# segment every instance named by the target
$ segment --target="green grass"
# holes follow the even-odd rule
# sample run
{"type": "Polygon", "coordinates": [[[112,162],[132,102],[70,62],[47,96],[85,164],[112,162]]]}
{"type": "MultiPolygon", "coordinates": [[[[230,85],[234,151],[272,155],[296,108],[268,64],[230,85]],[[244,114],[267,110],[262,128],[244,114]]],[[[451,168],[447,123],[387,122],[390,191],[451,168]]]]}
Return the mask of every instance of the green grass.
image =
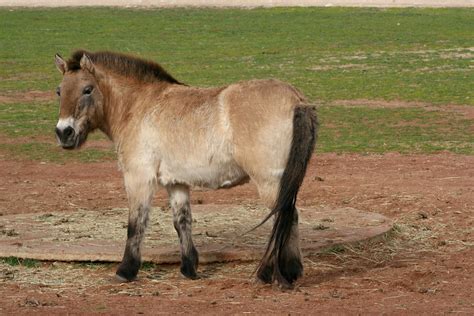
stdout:
{"type": "Polygon", "coordinates": [[[55,143],[36,142],[32,141],[27,143],[11,144],[0,143],[0,153],[6,153],[9,157],[17,159],[25,159],[45,162],[64,163],[68,161],[91,162],[95,162],[106,161],[115,159],[116,156],[113,150],[101,150],[93,148],[82,149],[78,151],[67,151],[59,147],[55,143]]]}
{"type": "MultiPolygon", "coordinates": [[[[294,84],[310,98],[324,105],[319,108],[321,127],[317,152],[336,152],[381,153],[395,151],[405,153],[432,153],[442,151],[473,155],[473,121],[447,111],[429,111],[419,108],[387,109],[359,107],[326,106],[335,100],[354,99],[383,100],[422,101],[442,106],[446,104],[474,105],[473,85],[474,9],[281,8],[244,10],[232,9],[162,9],[146,10],[107,8],[53,9],[14,9],[0,8],[0,95],[32,90],[54,90],[62,78],[54,66],[53,57],[57,51],[66,57],[76,48],[117,50],[152,59],[159,62],[180,80],[192,85],[206,86],[221,85],[244,79],[276,77],[294,84]]],[[[64,151],[57,146],[53,134],[58,112],[57,102],[19,102],[12,104],[0,104],[0,138],[7,140],[0,143],[0,153],[9,157],[56,162],[75,160],[88,162],[115,159],[113,150],[90,148],[79,151],[64,151]]],[[[91,139],[105,139],[97,133],[91,139]]]]}
{"type": "Polygon", "coordinates": [[[35,268],[39,266],[40,264],[41,263],[37,260],[33,259],[25,259],[14,257],[8,257],[4,258],[0,258],[0,263],[4,263],[11,266],[23,266],[29,268],[35,268]]]}
{"type": "MultiPolygon", "coordinates": [[[[0,105],[0,134],[12,140],[11,142],[0,142],[0,152],[5,152],[11,157],[42,161],[47,162],[56,162],[63,163],[67,161],[74,160],[84,162],[94,162],[106,160],[111,160],[115,158],[115,154],[113,150],[90,148],[78,151],[68,151],[64,150],[58,146],[54,134],[54,128],[56,123],[58,110],[58,105],[54,103],[17,103],[13,104],[6,104],[0,105]]],[[[106,138],[100,133],[94,133],[88,138],[95,140],[105,140],[106,138]]]]}
{"type": "Polygon", "coordinates": [[[473,121],[464,118],[452,112],[430,111],[417,108],[404,108],[392,109],[361,107],[353,108],[338,106],[322,106],[318,111],[321,118],[319,145],[317,150],[321,152],[338,152],[381,153],[394,151],[404,153],[433,153],[441,151],[448,151],[461,154],[474,154],[474,128],[473,121]]]}
{"type": "Polygon", "coordinates": [[[104,49],[128,52],[160,62],[179,79],[193,85],[219,85],[250,78],[276,77],[290,82],[301,88],[310,98],[323,100],[348,99],[396,99],[425,101],[435,103],[474,104],[472,87],[473,75],[471,65],[474,42],[474,9],[388,9],[316,8],[285,8],[242,10],[185,9],[143,10],[102,8],[9,10],[0,8],[0,92],[37,89],[42,90],[53,90],[61,79],[53,64],[53,57],[56,51],[68,56],[73,49],[82,47],[93,50],[104,49]]]}
{"type": "Polygon", "coordinates": [[[48,135],[54,140],[54,136],[55,120],[57,119],[58,105],[49,103],[16,103],[12,104],[6,104],[0,105],[0,133],[11,137],[20,136],[27,136],[48,135]]]}

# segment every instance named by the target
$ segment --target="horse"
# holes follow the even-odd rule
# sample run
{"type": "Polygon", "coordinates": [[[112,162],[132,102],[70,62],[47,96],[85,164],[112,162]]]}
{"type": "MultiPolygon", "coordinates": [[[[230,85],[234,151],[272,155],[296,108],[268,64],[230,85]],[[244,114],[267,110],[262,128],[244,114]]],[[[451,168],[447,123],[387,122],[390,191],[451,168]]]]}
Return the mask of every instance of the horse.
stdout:
{"type": "Polygon", "coordinates": [[[176,79],[157,63],[137,57],[117,52],[76,50],[67,61],[56,53],[55,64],[62,75],[62,80],[56,91],[59,99],[59,118],[55,130],[58,143],[63,149],[78,149],[85,143],[90,132],[100,130],[114,143],[129,202],[127,237],[123,258],[116,272],[116,278],[122,282],[135,281],[141,265],[141,248],[153,195],[157,187],[166,188],[173,213],[173,224],[179,238],[181,258],[180,272],[187,278],[196,279],[199,259],[192,238],[192,217],[190,203],[190,189],[197,186],[215,189],[232,187],[250,181],[256,184],[260,199],[271,210],[261,224],[273,217],[273,227],[263,256],[255,271],[257,276],[263,283],[276,283],[282,287],[291,287],[303,273],[302,257],[298,238],[298,212],[295,205],[298,192],[304,178],[309,160],[314,150],[317,136],[317,117],[313,107],[299,90],[287,83],[274,79],[244,81],[220,87],[201,88],[186,85],[176,79]]]}

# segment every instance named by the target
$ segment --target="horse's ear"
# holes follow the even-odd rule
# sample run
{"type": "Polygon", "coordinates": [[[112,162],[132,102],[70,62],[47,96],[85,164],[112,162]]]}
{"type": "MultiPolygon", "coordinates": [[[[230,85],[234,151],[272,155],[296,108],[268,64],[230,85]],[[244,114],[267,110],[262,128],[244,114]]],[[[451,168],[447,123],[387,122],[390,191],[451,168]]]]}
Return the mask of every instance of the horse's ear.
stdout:
{"type": "Polygon", "coordinates": [[[91,60],[87,54],[84,54],[81,59],[80,61],[80,65],[81,69],[84,69],[92,73],[94,73],[94,65],[91,60]]]}
{"type": "Polygon", "coordinates": [[[58,54],[56,54],[55,57],[55,64],[58,70],[63,74],[67,71],[67,64],[62,57],[58,54]]]}

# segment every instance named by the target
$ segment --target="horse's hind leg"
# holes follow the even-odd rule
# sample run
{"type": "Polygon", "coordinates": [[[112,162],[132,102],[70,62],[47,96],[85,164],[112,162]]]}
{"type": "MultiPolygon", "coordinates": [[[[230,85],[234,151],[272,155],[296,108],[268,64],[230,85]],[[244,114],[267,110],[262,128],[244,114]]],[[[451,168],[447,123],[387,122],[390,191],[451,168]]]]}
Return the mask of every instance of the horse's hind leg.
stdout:
{"type": "Polygon", "coordinates": [[[295,210],[292,225],[291,231],[288,242],[281,250],[280,257],[280,264],[279,264],[281,276],[290,284],[297,280],[298,278],[302,276],[303,272],[302,257],[299,242],[298,215],[298,212],[299,211],[295,210]]]}
{"type": "MultiPolygon", "coordinates": [[[[293,218],[293,219],[289,225],[291,225],[291,232],[288,238],[288,242],[284,243],[284,247],[279,250],[279,260],[276,259],[275,254],[275,247],[273,239],[270,240],[270,244],[266,247],[271,251],[267,251],[257,271],[257,276],[263,283],[272,283],[274,279],[279,279],[281,275],[287,283],[291,284],[300,277],[303,273],[302,257],[299,242],[298,216],[298,212],[296,209],[293,218]]],[[[278,190],[280,179],[278,176],[272,181],[256,181],[260,196],[267,206],[271,209],[274,205],[278,194],[278,190]]],[[[274,217],[274,225],[278,225],[277,224],[274,217]]]]}
{"type": "MultiPolygon", "coordinates": [[[[271,215],[275,217],[273,229],[263,258],[258,269],[258,276],[265,282],[277,281],[282,287],[291,287],[294,282],[303,272],[298,236],[298,213],[295,205],[298,192],[302,184],[309,160],[313,152],[316,139],[317,119],[312,108],[308,106],[303,105],[295,107],[293,115],[293,124],[286,124],[287,130],[280,128],[285,125],[280,122],[278,126],[280,133],[275,134],[273,129],[267,129],[266,133],[260,132],[262,146],[253,146],[261,149],[255,152],[251,158],[243,159],[247,170],[253,171],[248,173],[257,184],[260,194],[272,209],[271,215]],[[288,133],[288,129],[292,127],[294,133],[288,133]],[[284,135],[292,135],[291,140],[284,135]],[[273,269],[272,278],[268,277],[273,269]]],[[[252,152],[247,149],[247,156],[251,156],[252,152]]],[[[241,153],[240,157],[245,157],[241,153]]]]}
{"type": "Polygon", "coordinates": [[[116,273],[118,279],[122,281],[130,281],[135,279],[141,264],[141,246],[148,221],[148,215],[153,194],[154,188],[154,183],[153,173],[126,173],[124,177],[130,205],[126,245],[122,262],[119,267],[116,273]]]}
{"type": "MultiPolygon", "coordinates": [[[[275,254],[271,252],[264,257],[257,271],[257,276],[259,280],[265,283],[272,283],[275,278],[278,279],[278,274],[279,274],[290,284],[297,280],[303,273],[302,257],[299,244],[298,221],[298,215],[296,214],[292,224],[292,228],[288,243],[281,251],[280,256],[280,260],[278,273],[275,272],[276,261],[275,254]]],[[[270,249],[274,248],[274,244],[268,245],[270,249]]]]}
{"type": "Polygon", "coordinates": [[[173,212],[173,222],[180,241],[181,257],[181,273],[185,276],[192,279],[196,279],[197,275],[196,271],[198,264],[198,253],[193,243],[191,230],[192,226],[192,218],[189,200],[189,188],[184,185],[172,185],[167,187],[168,193],[170,198],[170,202],[173,212]]]}

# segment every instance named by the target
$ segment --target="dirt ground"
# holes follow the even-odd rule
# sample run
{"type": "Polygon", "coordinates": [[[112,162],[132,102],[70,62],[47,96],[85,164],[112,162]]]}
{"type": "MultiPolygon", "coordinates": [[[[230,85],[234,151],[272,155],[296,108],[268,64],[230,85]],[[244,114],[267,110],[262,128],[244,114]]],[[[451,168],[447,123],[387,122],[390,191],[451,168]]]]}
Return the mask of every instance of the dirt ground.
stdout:
{"type": "MultiPolygon", "coordinates": [[[[396,220],[395,229],[385,239],[339,249],[304,258],[305,275],[293,290],[283,291],[275,287],[256,283],[252,274],[256,263],[231,263],[200,266],[201,279],[193,281],[184,279],[178,274],[179,266],[144,266],[137,282],[118,284],[112,281],[116,264],[89,265],[45,262],[35,267],[0,265],[0,314],[28,314],[32,312],[46,314],[87,314],[91,313],[136,314],[184,313],[201,314],[342,314],[474,314],[474,253],[473,249],[474,199],[474,157],[442,153],[434,155],[346,155],[326,154],[314,155],[297,204],[303,206],[314,205],[334,207],[347,206],[383,214],[396,220]]],[[[0,160],[0,211],[1,215],[49,211],[100,210],[127,206],[120,172],[114,162],[88,164],[72,163],[61,165],[27,161],[0,160]]],[[[193,204],[257,203],[257,195],[252,183],[235,188],[217,191],[195,190],[192,195],[193,204]]],[[[161,190],[156,194],[155,205],[167,205],[166,194],[161,190]]]]}

